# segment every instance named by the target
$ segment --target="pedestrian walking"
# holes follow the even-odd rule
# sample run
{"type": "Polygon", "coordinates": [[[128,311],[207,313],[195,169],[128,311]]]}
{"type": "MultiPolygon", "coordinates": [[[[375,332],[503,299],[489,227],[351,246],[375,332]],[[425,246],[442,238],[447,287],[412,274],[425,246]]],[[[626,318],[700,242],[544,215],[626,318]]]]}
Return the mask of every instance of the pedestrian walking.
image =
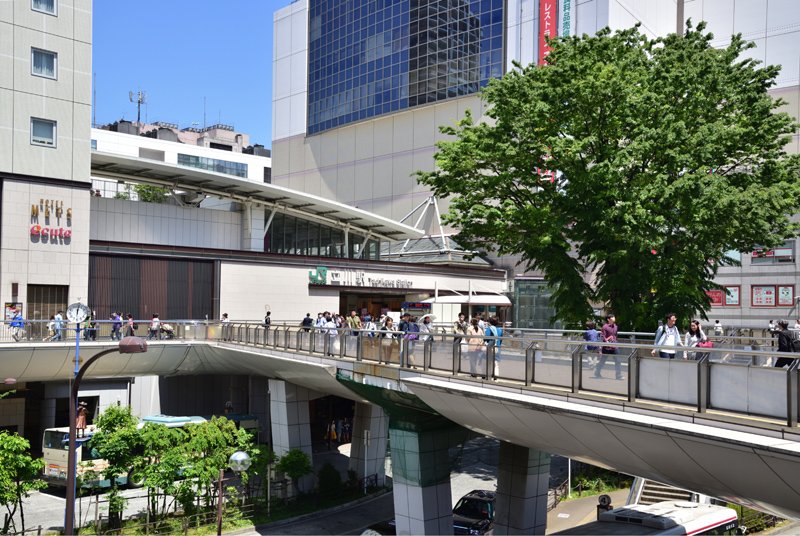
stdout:
{"type": "Polygon", "coordinates": [[[159,314],[153,314],[149,326],[148,336],[147,339],[150,340],[154,338],[156,339],[160,339],[160,329],[161,325],[159,317],[159,314]]]}
{"type": "Polygon", "coordinates": [[[127,319],[125,330],[125,336],[135,336],[135,333],[138,328],[138,324],[135,321],[132,313],[127,313],[126,317],[127,319]]]}
{"type": "Polygon", "coordinates": [[[668,313],[665,318],[665,323],[662,327],[656,334],[656,339],[655,343],[656,347],[664,347],[655,349],[651,352],[654,357],[657,353],[661,358],[668,359],[674,359],[676,356],[676,350],[672,347],[680,346],[684,346],[679,330],[676,325],[676,315],[673,313],[668,313]]]}
{"type": "MultiPolygon", "coordinates": [[[[684,345],[688,348],[692,348],[696,347],[707,340],[706,334],[703,331],[699,320],[692,320],[685,335],[684,345]]],[[[701,355],[701,353],[696,351],[687,351],[684,355],[686,359],[697,360],[701,355]]]]}
{"type": "MultiPolygon", "coordinates": [[[[595,369],[594,378],[602,378],[602,371],[609,356],[613,356],[615,367],[615,377],[618,381],[624,379],[621,369],[621,364],[619,358],[617,346],[611,346],[605,345],[601,347],[601,356],[595,369]]],[[[604,343],[617,343],[618,327],[614,313],[608,313],[606,317],[606,323],[602,326],[601,333],[601,338],[604,343]]]]}
{"type": "MultiPolygon", "coordinates": [[[[601,334],[596,328],[596,324],[593,320],[586,323],[586,329],[583,335],[584,340],[590,343],[599,342],[601,341],[601,334]]],[[[595,344],[588,344],[584,346],[587,353],[587,363],[590,368],[594,368],[599,360],[599,356],[600,346],[595,344]]]]}
{"type": "Polygon", "coordinates": [[[11,322],[10,326],[12,334],[12,338],[17,342],[25,336],[25,328],[24,330],[25,323],[21,313],[17,308],[11,322]]]}
{"type": "Polygon", "coordinates": [[[467,331],[467,347],[469,362],[470,376],[475,377],[480,376],[485,379],[483,372],[485,369],[483,365],[484,361],[484,346],[483,331],[481,331],[477,317],[473,317],[470,322],[470,325],[467,331]]]}
{"type": "MultiPolygon", "coordinates": [[[[778,352],[785,353],[794,352],[794,340],[797,334],[789,330],[787,320],[779,320],[778,325],[778,331],[777,335],[778,341],[778,352]]],[[[794,357],[780,357],[776,359],[774,366],[780,368],[791,365],[794,360],[794,357]]]]}
{"type": "Polygon", "coordinates": [[[123,321],[122,320],[122,316],[120,312],[114,311],[110,317],[112,323],[111,340],[121,340],[122,336],[121,331],[123,321]]]}
{"type": "Polygon", "coordinates": [[[55,336],[53,340],[61,341],[63,337],[63,330],[64,324],[63,315],[63,311],[59,310],[54,318],[55,336]]]}

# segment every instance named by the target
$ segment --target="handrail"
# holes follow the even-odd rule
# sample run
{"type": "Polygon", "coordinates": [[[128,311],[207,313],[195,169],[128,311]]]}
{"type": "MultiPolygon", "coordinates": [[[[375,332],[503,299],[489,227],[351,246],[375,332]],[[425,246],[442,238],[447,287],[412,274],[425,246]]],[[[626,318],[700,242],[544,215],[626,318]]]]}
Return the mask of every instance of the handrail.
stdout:
{"type": "MultiPolygon", "coordinates": [[[[491,379],[495,374],[495,360],[500,364],[497,380],[534,389],[562,389],[575,394],[597,395],[612,400],[663,402],[671,407],[686,407],[702,414],[716,409],[730,414],[759,415],[797,428],[800,417],[800,359],[795,358],[790,367],[781,369],[769,366],[779,357],[792,357],[796,354],[779,353],[772,349],[657,347],[649,342],[598,343],[618,350],[617,358],[626,375],[624,382],[595,376],[582,365],[588,342],[557,332],[543,332],[521,336],[494,336],[441,333],[415,333],[416,339],[400,331],[372,331],[294,326],[271,326],[250,322],[202,323],[163,320],[172,330],[171,338],[159,340],[159,332],[150,343],[154,345],[199,340],[322,356],[330,359],[365,363],[460,378],[478,382],[491,379]],[[475,379],[463,370],[461,362],[466,355],[477,366],[475,379]],[[650,356],[653,349],[670,349],[676,352],[675,360],[650,356]],[[740,363],[723,361],[728,354],[743,357],[740,363]],[[686,350],[697,354],[697,360],[686,359],[686,350]]],[[[108,344],[111,332],[109,322],[98,322],[97,338],[87,344],[108,344]]],[[[66,343],[34,341],[28,330],[28,338],[18,343],[34,342],[38,348],[66,343]]],[[[75,327],[64,324],[64,334],[74,337],[75,327]]],[[[7,338],[9,330],[4,330],[2,338],[7,338]]]]}

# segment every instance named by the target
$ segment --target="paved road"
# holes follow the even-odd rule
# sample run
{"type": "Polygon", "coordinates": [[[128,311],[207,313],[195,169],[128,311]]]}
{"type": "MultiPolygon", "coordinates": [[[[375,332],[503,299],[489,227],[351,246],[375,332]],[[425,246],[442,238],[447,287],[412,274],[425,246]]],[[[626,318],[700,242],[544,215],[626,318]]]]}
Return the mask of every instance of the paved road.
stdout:
{"type": "MultiPolygon", "coordinates": [[[[24,509],[26,520],[26,528],[34,528],[40,525],[44,531],[63,530],[64,524],[65,497],[63,491],[50,490],[32,493],[30,497],[24,501],[24,509]]],[[[75,514],[76,518],[75,526],[82,526],[95,520],[95,508],[94,497],[82,497],[76,504],[75,514]]],[[[122,490],[122,495],[130,499],[125,509],[125,517],[146,510],[146,491],[142,489],[122,490]]],[[[99,514],[106,518],[108,514],[107,503],[104,502],[105,495],[100,495],[99,514]]],[[[17,528],[21,530],[21,526],[17,520],[17,528]]]]}

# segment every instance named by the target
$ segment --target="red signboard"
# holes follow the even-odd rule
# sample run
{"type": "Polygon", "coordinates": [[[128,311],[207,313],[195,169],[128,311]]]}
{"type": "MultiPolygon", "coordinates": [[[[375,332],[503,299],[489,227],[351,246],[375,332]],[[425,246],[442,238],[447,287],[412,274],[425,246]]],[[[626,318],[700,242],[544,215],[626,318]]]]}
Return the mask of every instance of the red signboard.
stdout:
{"type": "Polygon", "coordinates": [[[724,306],[725,292],[722,290],[707,290],[704,292],[709,296],[712,306],[724,306]]]}
{"type": "Polygon", "coordinates": [[[538,65],[544,65],[546,61],[546,57],[549,53],[550,49],[545,40],[546,37],[553,37],[557,35],[557,12],[558,0],[539,0],[539,44],[538,65]]]}

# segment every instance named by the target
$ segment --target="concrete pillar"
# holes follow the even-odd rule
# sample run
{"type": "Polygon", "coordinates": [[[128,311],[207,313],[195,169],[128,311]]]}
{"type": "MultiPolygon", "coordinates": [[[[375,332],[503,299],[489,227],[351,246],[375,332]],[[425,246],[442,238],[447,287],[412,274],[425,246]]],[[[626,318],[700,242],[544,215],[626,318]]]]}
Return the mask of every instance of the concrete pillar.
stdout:
{"type": "Polygon", "coordinates": [[[547,506],[550,471],[550,454],[539,450],[522,447],[502,441],[500,445],[494,531],[498,535],[513,534],[545,534],[547,515],[547,506]]]}
{"type": "MultiPolygon", "coordinates": [[[[277,379],[269,379],[270,406],[273,446],[273,450],[278,457],[282,456],[293,449],[298,449],[306,453],[313,462],[313,456],[309,412],[309,390],[299,386],[277,379]]],[[[314,485],[314,474],[301,478],[298,483],[299,490],[305,492],[310,491],[314,485]]]]}
{"type": "Polygon", "coordinates": [[[242,235],[241,246],[243,251],[252,251],[263,252],[263,239],[265,218],[264,217],[265,212],[263,208],[255,205],[251,202],[243,202],[241,205],[242,235]]]}
{"type": "Polygon", "coordinates": [[[385,486],[385,466],[386,444],[388,428],[388,417],[382,408],[375,405],[363,403],[356,403],[353,421],[349,469],[354,471],[361,477],[377,474],[377,486],[385,486]],[[365,448],[364,433],[368,431],[369,445],[365,448]]]}
{"type": "Polygon", "coordinates": [[[395,516],[397,535],[422,534],[452,534],[453,529],[452,505],[448,449],[451,431],[450,427],[436,430],[416,430],[397,427],[393,423],[389,430],[391,449],[395,516]]]}

